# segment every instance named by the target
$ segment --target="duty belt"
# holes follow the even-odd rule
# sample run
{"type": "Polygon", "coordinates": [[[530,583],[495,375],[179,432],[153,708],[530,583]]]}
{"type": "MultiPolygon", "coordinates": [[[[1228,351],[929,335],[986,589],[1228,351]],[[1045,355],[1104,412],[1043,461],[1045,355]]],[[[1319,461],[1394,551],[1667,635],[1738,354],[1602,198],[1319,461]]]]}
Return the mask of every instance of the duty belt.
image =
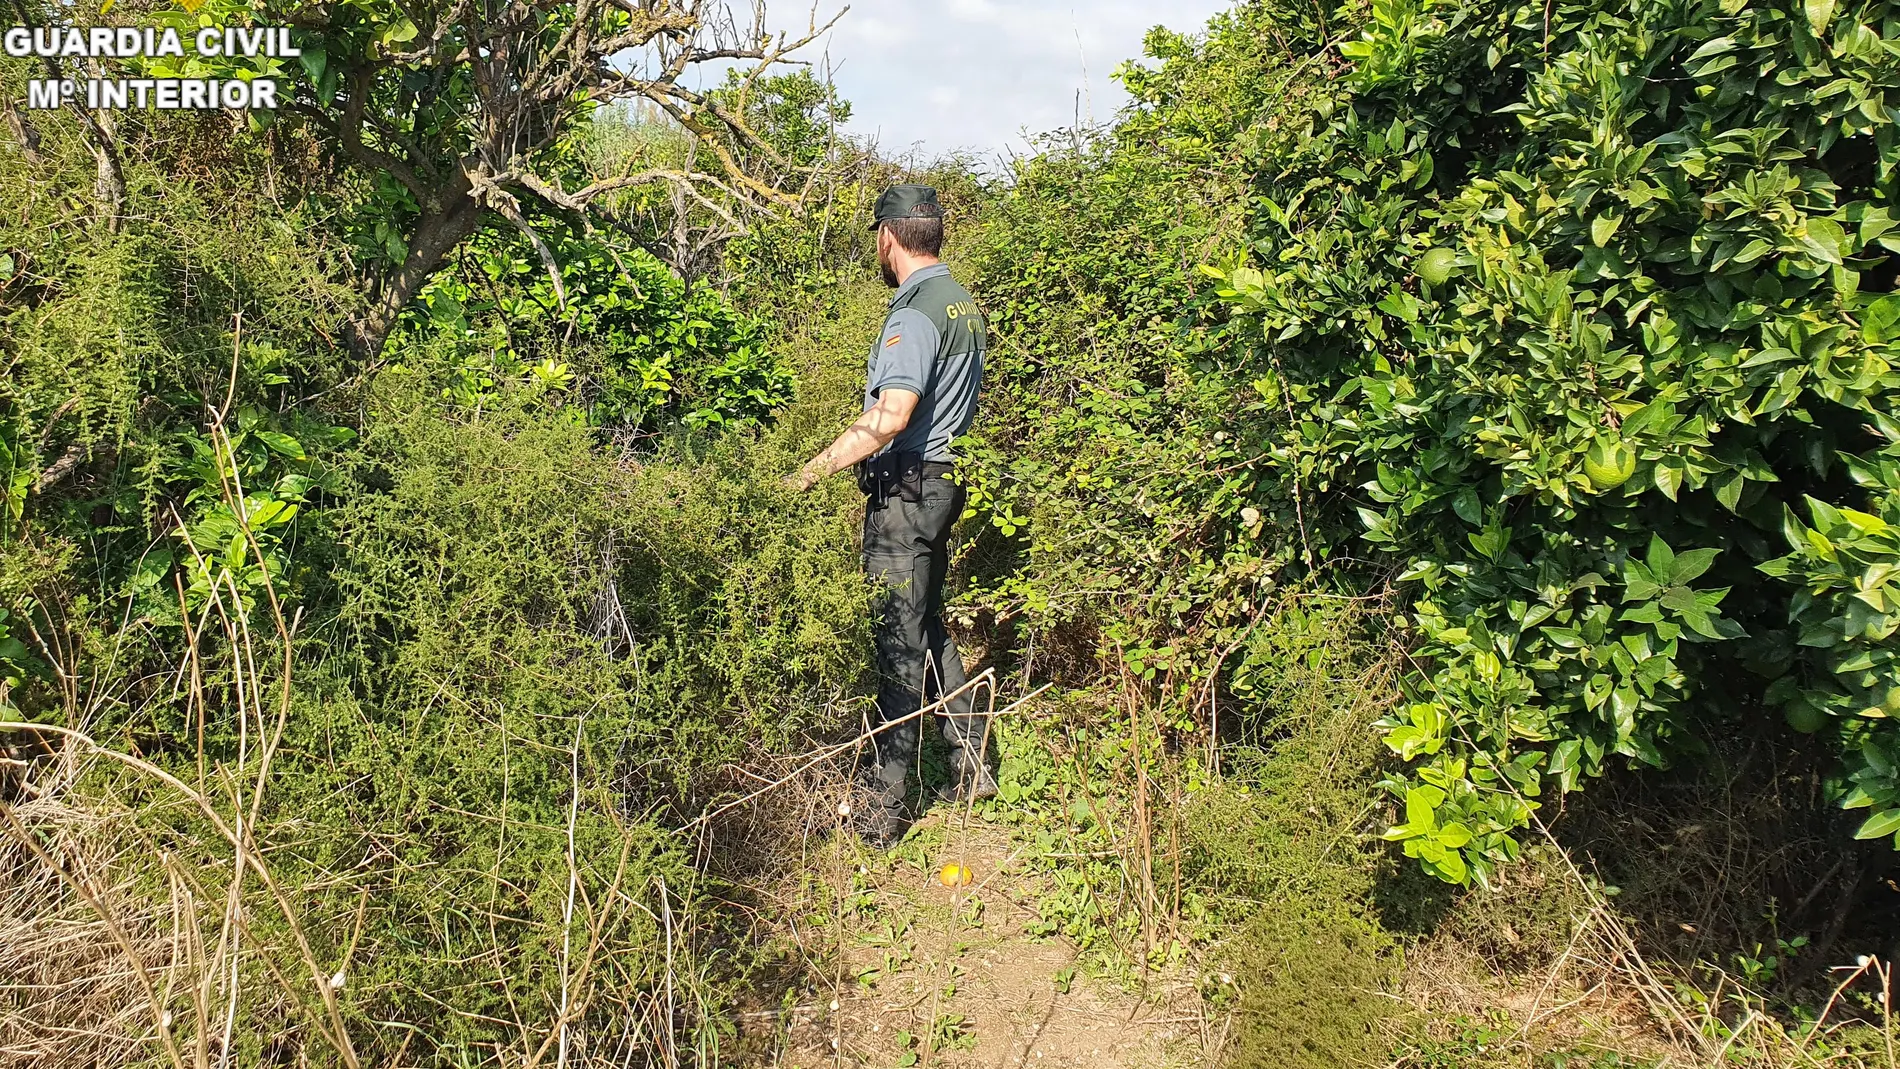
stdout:
{"type": "Polygon", "coordinates": [[[858,462],[857,472],[860,489],[870,498],[873,507],[880,507],[893,495],[911,504],[921,502],[924,479],[945,477],[954,470],[954,464],[947,462],[925,460],[919,452],[885,452],[858,462]]]}

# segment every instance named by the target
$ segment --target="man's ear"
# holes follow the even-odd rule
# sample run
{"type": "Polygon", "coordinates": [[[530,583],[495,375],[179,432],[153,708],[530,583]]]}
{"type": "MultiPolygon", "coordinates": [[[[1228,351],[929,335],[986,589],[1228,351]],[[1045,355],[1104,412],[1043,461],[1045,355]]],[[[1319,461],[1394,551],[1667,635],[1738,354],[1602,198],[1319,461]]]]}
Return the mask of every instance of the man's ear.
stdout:
{"type": "Polygon", "coordinates": [[[880,260],[887,258],[890,251],[890,246],[893,240],[890,233],[879,226],[876,231],[876,252],[880,260]]]}

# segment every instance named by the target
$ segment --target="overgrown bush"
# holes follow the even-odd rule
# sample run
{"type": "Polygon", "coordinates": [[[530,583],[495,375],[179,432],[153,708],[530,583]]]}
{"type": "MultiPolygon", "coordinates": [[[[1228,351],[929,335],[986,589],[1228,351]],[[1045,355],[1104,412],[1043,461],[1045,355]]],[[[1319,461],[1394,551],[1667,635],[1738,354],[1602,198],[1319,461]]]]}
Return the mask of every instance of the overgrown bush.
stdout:
{"type": "MultiPolygon", "coordinates": [[[[1890,306],[1894,147],[1883,101],[1900,20],[1888,4],[1380,4],[1343,52],[1353,65],[1259,133],[1251,264],[1220,272],[1244,344],[1299,413],[1265,462],[1284,479],[1362,517],[1361,538],[1401,561],[1418,641],[1412,703],[1385,726],[1391,747],[1415,766],[1396,839],[1445,880],[1486,879],[1547,790],[1571,791],[1615,757],[1660,766],[1711,731],[1758,730],[1764,704],[1839,746],[1848,761],[1843,804],[1872,809],[1859,835],[1880,838],[1899,827],[1890,709],[1892,617],[1886,544],[1894,497],[1890,306]]],[[[1325,65],[1329,40],[1313,26],[1291,48],[1325,65]]]]}
{"type": "Polygon", "coordinates": [[[559,267],[559,287],[528,240],[511,229],[484,229],[465,245],[454,268],[439,273],[422,289],[394,344],[399,350],[418,343],[453,344],[462,357],[442,388],[447,397],[476,408],[507,383],[528,383],[544,391],[575,394],[584,403],[587,420],[600,427],[651,432],[671,418],[698,427],[758,423],[793,398],[794,377],[767,343],[765,324],[740,312],[705,280],[683,281],[654,255],[601,235],[581,235],[557,221],[540,223],[542,238],[559,267]]]}
{"type": "Polygon", "coordinates": [[[1297,576],[1327,589],[1404,598],[1415,660],[1407,704],[1382,726],[1392,750],[1415,770],[1394,784],[1410,805],[1391,836],[1445,880],[1487,879],[1545,796],[1578,788],[1616,759],[1656,766],[1695,752],[1711,732],[1768,731],[1777,712],[1845,758],[1836,793],[1870,839],[1900,831],[1892,714],[1894,423],[1892,136],[1884,104],[1900,20],[1890,5],[1381,3],[1335,11],[1274,3],[1244,4],[1198,41],[1157,31],[1148,44],[1157,65],[1122,70],[1137,106],[1111,130],[1025,163],[995,210],[977,281],[997,333],[995,414],[970,467],[973,507],[989,516],[996,577],[976,603],[1040,635],[1072,625],[1099,652],[1124,651],[1186,731],[1218,730],[1217,701],[1244,716],[1261,656],[1251,624],[1264,591],[1297,576]],[[1197,262],[1214,283],[1198,294],[1182,282],[1197,262]]]}
{"type": "MultiPolygon", "coordinates": [[[[1214,101],[1259,71],[1259,45],[1250,23],[1210,40],[1205,59],[1170,67],[1170,100],[1105,130],[1047,142],[1042,153],[1020,162],[1007,187],[993,191],[967,256],[992,336],[983,412],[963,453],[970,514],[981,518],[966,606],[999,628],[1005,653],[1064,682],[1089,682],[1126,659],[1149,700],[1159,698],[1173,728],[1205,737],[1213,719],[1205,683],[1219,662],[1248,674],[1247,636],[1300,544],[1264,526],[1256,500],[1264,476],[1251,465],[1276,414],[1257,398],[1236,397],[1234,375],[1197,310],[1192,265],[1218,256],[1238,229],[1241,186],[1231,169],[1234,111],[1214,101]]],[[[1187,39],[1158,30],[1149,47],[1165,55],[1190,55],[1187,39]]]]}
{"type": "Polygon", "coordinates": [[[34,113],[31,150],[0,127],[0,362],[0,718],[46,726],[0,734],[7,940],[0,1045],[36,1057],[115,1064],[142,1057],[335,1064],[515,1062],[646,1057],[714,1065],[732,1030],[726,1004],[745,952],[702,867],[704,839],[680,833],[717,798],[730,797],[729,767],[834,729],[864,672],[866,591],[836,497],[797,498],[778,482],[806,453],[805,435],[762,427],[791,396],[790,375],[766,346],[763,325],[705,282],[688,286],[648,255],[563,233],[563,298],[528,249],[485,233],[456,273],[440,276],[386,362],[361,363],[334,341],[350,299],[338,282],[351,190],[264,189],[266,142],[200,127],[226,117],[130,118],[117,128],[129,180],[124,225],[115,232],[83,198],[42,192],[92,188],[95,164],[70,115],[34,113]],[[645,389],[640,361],[678,374],[658,395],[645,389]],[[478,356],[502,372],[464,390],[478,356]],[[86,997],[43,999],[41,982],[86,997]]]}

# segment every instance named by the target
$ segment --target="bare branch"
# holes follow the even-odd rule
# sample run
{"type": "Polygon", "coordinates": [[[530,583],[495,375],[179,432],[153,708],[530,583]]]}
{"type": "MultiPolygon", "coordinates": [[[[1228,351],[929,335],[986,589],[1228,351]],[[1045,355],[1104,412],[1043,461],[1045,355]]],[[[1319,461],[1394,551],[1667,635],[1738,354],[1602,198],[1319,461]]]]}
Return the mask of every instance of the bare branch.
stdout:
{"type": "MultiPolygon", "coordinates": [[[[504,218],[532,244],[565,307],[567,300],[557,261],[516,197],[531,194],[558,212],[571,213],[592,233],[594,215],[632,233],[602,210],[601,198],[617,191],[662,183],[672,190],[679,211],[717,222],[685,245],[702,249],[743,228],[748,215],[796,207],[817,186],[819,168],[798,164],[751,125],[752,95],[774,66],[803,63],[791,54],[831,30],[847,8],[821,23],[815,6],[804,33],[770,35],[764,31],[762,0],[751,2],[752,25],[740,26],[733,8],[701,0],[396,0],[397,8],[417,29],[398,51],[338,40],[328,60],[342,81],[340,101],[317,100],[305,90],[289,106],[360,168],[388,174],[414,197],[422,213],[405,236],[409,254],[374,281],[371,311],[348,331],[353,348],[379,351],[403,309],[489,209],[504,218]],[[707,154],[701,167],[634,162],[625,174],[569,191],[536,173],[536,161],[572,134],[589,106],[643,100],[707,154]],[[699,91],[682,83],[696,65],[742,63],[734,92],[699,91]],[[452,114],[437,110],[452,86],[459,96],[452,114]],[[628,67],[625,56],[641,52],[646,58],[628,67]]],[[[285,21],[324,33],[331,20],[312,16],[307,5],[271,4],[299,9],[284,12],[285,21]]]]}
{"type": "Polygon", "coordinates": [[[90,449],[81,443],[75,442],[64,449],[59,457],[40,474],[35,484],[35,492],[43,492],[69,476],[90,453],[90,449]]]}
{"type": "Polygon", "coordinates": [[[477,199],[506,219],[530,241],[549,276],[561,310],[565,312],[567,308],[567,298],[559,264],[547,244],[522,215],[517,200],[493,179],[482,176],[471,176],[473,193],[477,199]]]}
{"type": "Polygon", "coordinates": [[[599,181],[572,193],[564,192],[533,175],[524,173],[514,176],[515,180],[551,204],[576,212],[587,212],[591,201],[609,192],[660,182],[672,183],[702,206],[718,215],[732,227],[743,229],[743,225],[723,206],[700,193],[694,186],[700,182],[715,186],[734,198],[737,203],[745,203],[730,187],[707,175],[670,170],[649,170],[612,179],[599,181]]]}

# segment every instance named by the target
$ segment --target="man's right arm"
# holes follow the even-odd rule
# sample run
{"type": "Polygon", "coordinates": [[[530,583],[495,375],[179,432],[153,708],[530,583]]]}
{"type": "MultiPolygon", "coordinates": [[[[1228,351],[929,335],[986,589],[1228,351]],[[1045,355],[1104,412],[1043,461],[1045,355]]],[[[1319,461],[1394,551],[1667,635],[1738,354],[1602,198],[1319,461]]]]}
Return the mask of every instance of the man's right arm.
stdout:
{"type": "Polygon", "coordinates": [[[848,467],[884,448],[906,428],[928,385],[940,337],[935,325],[922,313],[908,307],[893,312],[882,328],[868,389],[878,400],[825,450],[785,481],[803,491],[819,479],[848,467]]]}
{"type": "Polygon", "coordinates": [[[882,390],[875,405],[866,411],[829,446],[805,465],[800,471],[786,481],[801,491],[807,490],[819,480],[875,454],[906,428],[919,400],[919,395],[906,388],[892,386],[882,390]]]}

